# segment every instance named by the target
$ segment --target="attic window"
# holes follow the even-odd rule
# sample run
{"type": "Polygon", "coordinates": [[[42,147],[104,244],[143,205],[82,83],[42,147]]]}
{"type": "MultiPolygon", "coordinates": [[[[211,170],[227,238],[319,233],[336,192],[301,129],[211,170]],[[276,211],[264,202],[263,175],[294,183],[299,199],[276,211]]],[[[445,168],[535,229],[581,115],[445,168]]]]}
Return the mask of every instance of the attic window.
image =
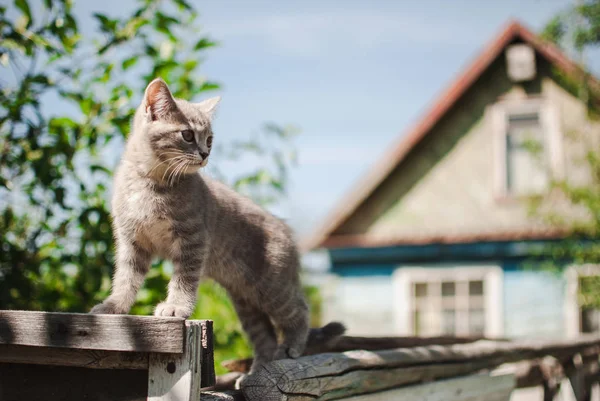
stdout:
{"type": "Polygon", "coordinates": [[[516,44],[508,47],[506,50],[507,74],[512,81],[517,82],[529,81],[535,78],[536,74],[535,51],[529,45],[523,44],[516,44]]]}
{"type": "Polygon", "coordinates": [[[556,109],[541,99],[521,99],[499,102],[491,108],[494,143],[494,180],[495,194],[497,198],[520,197],[543,194],[547,190],[552,179],[561,177],[563,172],[562,141],[556,109]]]}

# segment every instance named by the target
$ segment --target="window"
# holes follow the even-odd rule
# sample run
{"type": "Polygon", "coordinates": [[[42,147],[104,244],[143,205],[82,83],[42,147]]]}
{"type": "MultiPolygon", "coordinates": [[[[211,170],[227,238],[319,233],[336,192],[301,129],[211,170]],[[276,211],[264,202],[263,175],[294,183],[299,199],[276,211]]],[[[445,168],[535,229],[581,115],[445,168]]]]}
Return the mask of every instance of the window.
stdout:
{"type": "Polygon", "coordinates": [[[547,146],[545,142],[544,132],[540,123],[539,113],[529,113],[527,114],[516,114],[508,115],[506,139],[506,184],[507,192],[513,195],[528,195],[543,192],[548,186],[549,181],[547,153],[547,146]]]}
{"type": "Polygon", "coordinates": [[[566,312],[565,315],[566,330],[568,335],[572,337],[582,334],[600,334],[600,308],[589,305],[589,297],[597,298],[597,290],[600,285],[600,265],[591,265],[573,266],[568,268],[565,274],[567,279],[567,293],[565,299],[566,312]]]}
{"type": "Polygon", "coordinates": [[[497,195],[501,197],[513,196],[517,197],[540,194],[547,190],[552,177],[561,177],[563,168],[562,153],[562,141],[558,121],[558,117],[554,109],[540,99],[523,99],[500,102],[492,107],[492,117],[495,142],[494,153],[495,186],[497,195]]]}
{"type": "Polygon", "coordinates": [[[497,267],[475,267],[421,268],[399,268],[394,275],[398,330],[401,334],[423,336],[450,335],[500,335],[502,330],[501,297],[501,269],[497,267]]]}

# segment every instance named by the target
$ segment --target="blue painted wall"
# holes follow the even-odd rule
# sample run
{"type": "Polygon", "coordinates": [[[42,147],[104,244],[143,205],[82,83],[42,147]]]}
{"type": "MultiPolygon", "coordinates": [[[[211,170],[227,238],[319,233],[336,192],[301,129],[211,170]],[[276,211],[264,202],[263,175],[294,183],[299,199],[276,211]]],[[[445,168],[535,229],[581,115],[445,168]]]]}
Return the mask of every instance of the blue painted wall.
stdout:
{"type": "Polygon", "coordinates": [[[504,314],[504,327],[505,335],[511,337],[525,337],[540,336],[559,337],[563,336],[565,330],[564,315],[564,305],[565,283],[562,275],[549,272],[509,270],[504,272],[504,287],[503,292],[504,314]]]}
{"type": "Polygon", "coordinates": [[[565,281],[560,273],[533,270],[532,266],[536,260],[543,260],[542,248],[550,242],[536,241],[463,244],[450,244],[377,248],[360,248],[329,250],[332,261],[332,272],[339,277],[336,312],[340,318],[345,315],[350,322],[357,321],[355,333],[360,329],[362,334],[370,334],[359,327],[368,327],[357,323],[361,321],[371,321],[370,325],[377,328],[372,334],[393,334],[393,325],[389,324],[395,314],[391,300],[393,296],[391,274],[402,265],[427,265],[452,266],[469,265],[475,263],[493,263],[502,267],[504,272],[503,293],[504,335],[509,337],[562,336],[565,330],[564,311],[565,281]]]}

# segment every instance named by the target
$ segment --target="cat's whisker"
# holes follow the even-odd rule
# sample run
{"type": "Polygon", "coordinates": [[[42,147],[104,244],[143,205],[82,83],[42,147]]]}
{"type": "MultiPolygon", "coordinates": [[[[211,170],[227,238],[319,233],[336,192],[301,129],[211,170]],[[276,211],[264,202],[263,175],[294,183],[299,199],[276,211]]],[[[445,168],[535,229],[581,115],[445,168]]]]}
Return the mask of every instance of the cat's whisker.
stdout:
{"type": "Polygon", "coordinates": [[[172,186],[171,182],[174,175],[181,163],[179,159],[175,164],[174,162],[174,167],[173,169],[167,178],[167,182],[168,186],[172,186]]]}
{"type": "Polygon", "coordinates": [[[169,177],[169,186],[173,186],[178,175],[182,168],[186,163],[185,158],[178,160],[178,163],[169,177]]]}
{"type": "Polygon", "coordinates": [[[175,169],[178,163],[178,160],[174,160],[169,165],[165,171],[161,180],[163,181],[165,180],[165,176],[167,176],[167,180],[166,178],[167,183],[169,183],[169,179],[172,173],[172,171],[170,172],[168,171],[172,168],[175,169]]]}
{"type": "Polygon", "coordinates": [[[147,175],[151,175],[152,172],[159,167],[165,163],[167,163],[177,159],[177,158],[185,156],[185,155],[180,152],[165,152],[165,154],[173,154],[178,155],[174,157],[170,157],[167,159],[162,161],[153,167],[147,174],[147,175]]]}
{"type": "Polygon", "coordinates": [[[170,157],[169,159],[165,160],[162,161],[153,167],[147,174],[149,177],[152,173],[152,172],[165,163],[172,161],[170,157]]]}
{"type": "Polygon", "coordinates": [[[172,167],[176,167],[180,159],[183,158],[183,155],[182,155],[172,158],[169,159],[171,162],[165,171],[161,179],[163,182],[165,178],[165,177],[171,168],[172,167]]]}
{"type": "Polygon", "coordinates": [[[186,162],[182,168],[181,172],[179,176],[178,181],[179,183],[179,179],[184,175],[186,171],[188,166],[193,163],[190,161],[186,162]]]}

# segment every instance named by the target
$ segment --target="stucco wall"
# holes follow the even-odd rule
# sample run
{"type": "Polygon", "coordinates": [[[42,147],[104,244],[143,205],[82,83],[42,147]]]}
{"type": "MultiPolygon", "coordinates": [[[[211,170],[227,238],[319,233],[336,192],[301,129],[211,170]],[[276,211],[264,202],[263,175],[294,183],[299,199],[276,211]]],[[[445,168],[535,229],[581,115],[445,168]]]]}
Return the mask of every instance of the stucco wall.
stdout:
{"type": "Polygon", "coordinates": [[[489,107],[501,99],[541,97],[555,112],[562,140],[561,153],[557,156],[564,160],[561,174],[574,181],[586,180],[586,172],[580,161],[586,149],[599,140],[600,125],[589,123],[584,105],[551,77],[550,66],[540,63],[538,79],[525,85],[515,85],[506,78],[503,60],[498,60],[435,127],[431,132],[382,184],[348,221],[333,234],[349,234],[366,233],[372,238],[486,233],[523,231],[542,226],[542,219],[529,216],[527,201],[500,197],[494,189],[498,155],[495,155],[492,118],[489,107]],[[583,141],[578,133],[587,132],[595,141],[583,141]]]}

